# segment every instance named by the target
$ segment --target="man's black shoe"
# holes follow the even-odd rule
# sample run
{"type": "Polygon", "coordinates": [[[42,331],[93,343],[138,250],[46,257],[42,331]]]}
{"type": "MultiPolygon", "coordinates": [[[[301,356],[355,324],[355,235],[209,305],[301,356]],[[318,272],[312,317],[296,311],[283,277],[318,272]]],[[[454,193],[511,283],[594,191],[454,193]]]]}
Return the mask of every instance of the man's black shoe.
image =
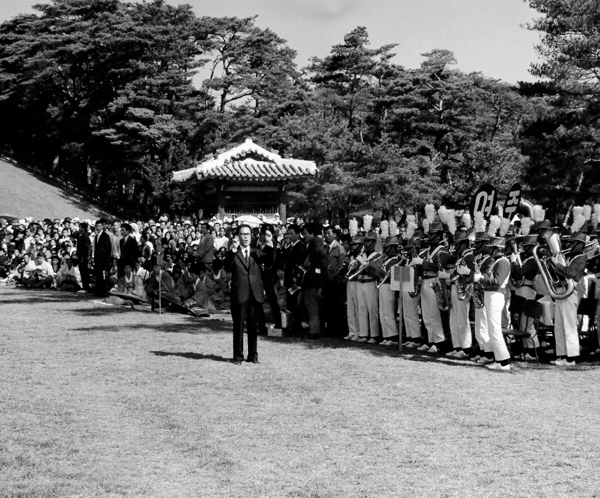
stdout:
{"type": "Polygon", "coordinates": [[[242,364],[242,360],[232,359],[234,360],[231,360],[233,364],[237,365],[241,365],[242,364]]]}
{"type": "Polygon", "coordinates": [[[246,362],[255,364],[259,364],[259,362],[258,358],[251,358],[253,359],[248,358],[246,361],[246,362]]]}
{"type": "Polygon", "coordinates": [[[320,339],[320,335],[318,334],[309,334],[308,337],[309,340],[318,340],[320,339]]]}

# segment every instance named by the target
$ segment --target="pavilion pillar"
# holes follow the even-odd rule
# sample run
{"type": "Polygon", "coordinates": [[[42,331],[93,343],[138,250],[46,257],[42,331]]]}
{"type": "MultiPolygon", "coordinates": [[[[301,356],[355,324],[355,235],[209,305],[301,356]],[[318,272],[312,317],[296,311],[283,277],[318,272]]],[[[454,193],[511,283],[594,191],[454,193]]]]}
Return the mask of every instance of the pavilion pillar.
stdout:
{"type": "Polygon", "coordinates": [[[284,226],[287,222],[287,206],[288,196],[286,191],[281,187],[279,194],[279,204],[278,211],[281,222],[284,226]]]}
{"type": "Polygon", "coordinates": [[[221,185],[217,189],[217,208],[218,214],[222,219],[224,218],[226,213],[225,200],[225,194],[221,185]]]}

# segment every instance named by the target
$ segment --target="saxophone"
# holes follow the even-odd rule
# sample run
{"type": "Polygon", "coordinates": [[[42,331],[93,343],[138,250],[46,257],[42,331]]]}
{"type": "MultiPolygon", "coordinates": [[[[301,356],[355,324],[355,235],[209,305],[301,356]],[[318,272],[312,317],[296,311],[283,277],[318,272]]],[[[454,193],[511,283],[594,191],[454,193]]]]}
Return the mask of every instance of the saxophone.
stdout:
{"type": "MultiPolygon", "coordinates": [[[[416,297],[420,296],[422,284],[422,279],[421,272],[415,268],[414,271],[415,277],[414,288],[415,288],[414,292],[408,292],[409,296],[414,299],[416,297]]],[[[419,252],[417,247],[413,244],[412,257],[413,258],[419,257],[419,252]]],[[[427,252],[426,248],[423,252],[427,252]]]]}
{"type": "MultiPolygon", "coordinates": [[[[472,295],[473,301],[475,308],[481,309],[484,308],[484,291],[482,286],[480,282],[475,283],[472,277],[470,283],[471,289],[470,294],[472,295]]],[[[474,269],[473,274],[481,272],[479,271],[483,262],[483,256],[481,261],[474,260],[474,269]]]]}
{"type": "MultiPolygon", "coordinates": [[[[472,288],[469,287],[470,276],[457,274],[455,282],[457,293],[457,298],[461,301],[466,301],[471,298],[471,294],[472,288]]],[[[457,262],[456,267],[457,269],[465,264],[466,256],[472,254],[472,248],[463,253],[461,259],[457,262]]]]}
{"type": "MultiPolygon", "coordinates": [[[[436,295],[437,300],[440,311],[448,311],[451,306],[449,288],[446,280],[437,278],[429,285],[434,291],[436,295]]],[[[438,271],[443,271],[443,267],[438,253],[437,266],[438,264],[438,271]]]]}

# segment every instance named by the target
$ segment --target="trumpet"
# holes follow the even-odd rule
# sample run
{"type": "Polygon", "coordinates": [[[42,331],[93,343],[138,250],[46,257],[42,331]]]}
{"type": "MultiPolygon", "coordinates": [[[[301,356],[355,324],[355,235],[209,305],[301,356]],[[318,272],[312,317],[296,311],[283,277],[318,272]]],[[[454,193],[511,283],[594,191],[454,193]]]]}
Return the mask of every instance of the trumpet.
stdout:
{"type": "Polygon", "coordinates": [[[407,258],[402,253],[401,255],[390,258],[386,261],[384,262],[383,267],[387,267],[385,266],[391,261],[397,257],[398,257],[398,263],[397,263],[389,268],[382,279],[377,285],[377,289],[379,289],[383,284],[387,282],[390,277],[392,273],[392,270],[394,266],[400,266],[405,262],[407,258]]]}
{"type": "Polygon", "coordinates": [[[544,240],[547,251],[544,251],[540,244],[536,245],[533,250],[533,256],[538,266],[541,278],[542,278],[550,296],[556,300],[565,299],[569,297],[574,291],[574,284],[573,280],[562,277],[556,274],[554,264],[551,258],[553,256],[558,258],[559,262],[564,265],[565,259],[561,251],[560,237],[548,231],[541,234],[540,238],[544,240]],[[548,255],[548,251],[553,255],[548,255]]]}
{"type": "Polygon", "coordinates": [[[369,267],[370,263],[377,261],[385,256],[382,254],[378,254],[377,256],[363,264],[359,264],[361,265],[346,277],[350,280],[360,275],[365,269],[369,267]]]}

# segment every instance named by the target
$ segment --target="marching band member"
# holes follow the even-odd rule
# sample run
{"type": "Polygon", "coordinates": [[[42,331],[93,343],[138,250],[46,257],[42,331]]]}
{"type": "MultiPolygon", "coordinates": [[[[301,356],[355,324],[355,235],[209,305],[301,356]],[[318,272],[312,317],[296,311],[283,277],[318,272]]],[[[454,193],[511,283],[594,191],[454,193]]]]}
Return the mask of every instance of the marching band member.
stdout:
{"type": "Polygon", "coordinates": [[[358,293],[358,285],[357,276],[352,276],[352,272],[358,268],[359,264],[357,258],[364,251],[363,238],[357,235],[350,241],[350,249],[348,255],[349,260],[347,276],[348,280],[346,285],[347,303],[347,313],[348,335],[343,338],[346,340],[358,341],[359,337],[359,316],[358,293]]]}
{"type": "MultiPolygon", "coordinates": [[[[485,306],[474,294],[475,316],[475,321],[474,325],[475,337],[478,343],[481,355],[471,356],[471,360],[481,364],[493,363],[493,354],[489,338],[487,314],[485,306]]],[[[489,248],[487,244],[490,238],[489,234],[484,231],[477,231],[475,237],[474,257],[471,261],[471,265],[468,265],[470,271],[471,279],[474,280],[474,276],[479,273],[483,274],[487,273],[492,262],[489,255],[489,248]]]]}
{"type": "Polygon", "coordinates": [[[439,269],[440,261],[443,267],[448,257],[448,252],[444,250],[443,239],[443,224],[440,222],[431,222],[428,234],[430,247],[426,259],[416,263],[422,265],[423,277],[423,283],[421,289],[421,308],[423,321],[427,331],[427,343],[418,348],[420,351],[432,353],[438,352],[445,339],[438,301],[435,291],[431,287],[432,279],[437,278],[439,269]]]}
{"type": "MultiPolygon", "coordinates": [[[[401,289],[402,313],[407,340],[402,346],[409,348],[416,348],[420,346],[421,340],[421,327],[418,309],[420,302],[420,293],[412,293],[407,290],[401,289]]],[[[413,253],[413,255],[417,255],[421,246],[421,237],[415,234],[415,238],[411,238],[407,241],[406,250],[407,254],[413,253]]],[[[408,265],[409,261],[407,259],[404,265],[408,265]]]]}
{"type": "Polygon", "coordinates": [[[394,291],[391,290],[391,275],[392,267],[396,265],[401,261],[397,254],[399,242],[397,237],[393,236],[388,236],[383,243],[383,251],[386,259],[380,269],[375,272],[378,280],[378,293],[379,315],[383,340],[382,345],[398,346],[399,330],[397,319],[398,311],[399,306],[401,315],[402,301],[397,299],[394,291]]]}
{"type": "Polygon", "coordinates": [[[466,286],[466,280],[470,272],[468,268],[469,263],[472,267],[474,252],[470,247],[470,242],[466,231],[456,231],[454,238],[454,243],[455,249],[454,254],[448,261],[448,270],[454,266],[452,274],[451,289],[451,306],[449,312],[449,319],[453,351],[447,352],[446,356],[451,358],[462,359],[469,358],[472,344],[472,336],[469,319],[470,305],[470,299],[459,300],[458,295],[459,285],[464,290],[466,286]],[[459,273],[459,267],[463,273],[459,273]]]}
{"type": "MultiPolygon", "coordinates": [[[[555,307],[555,335],[557,359],[551,363],[560,366],[574,366],[580,353],[579,336],[577,328],[577,310],[579,302],[579,294],[577,290],[565,299],[557,299],[555,307]]],[[[552,257],[557,275],[574,280],[576,288],[585,275],[586,258],[583,252],[586,241],[585,234],[578,232],[572,234],[570,238],[571,245],[568,258],[565,265],[560,263],[556,255],[552,257]]]]}
{"type": "Polygon", "coordinates": [[[358,342],[374,344],[378,343],[379,333],[379,317],[378,296],[376,284],[376,276],[380,269],[382,264],[383,255],[376,252],[375,247],[377,239],[377,235],[371,231],[364,236],[364,253],[358,256],[357,260],[363,269],[357,276],[358,287],[359,335],[358,342]]]}
{"type": "Polygon", "coordinates": [[[491,237],[488,245],[491,251],[490,258],[492,262],[488,271],[474,274],[474,282],[482,285],[485,292],[484,297],[485,309],[489,341],[495,361],[486,367],[491,370],[510,371],[510,356],[502,332],[502,315],[505,303],[505,295],[504,291],[510,276],[510,263],[504,255],[505,247],[505,240],[500,237],[491,237]]]}
{"type": "MultiPolygon", "coordinates": [[[[533,256],[533,249],[537,243],[537,235],[528,235],[523,238],[523,262],[516,248],[509,257],[511,264],[511,277],[516,286],[515,295],[528,300],[535,300],[537,294],[534,288],[534,280],[539,271],[538,266],[533,256]]],[[[524,357],[528,360],[534,360],[536,359],[533,349],[539,347],[539,341],[535,332],[535,325],[533,320],[528,320],[526,316],[522,315],[520,319],[519,329],[524,331],[528,326],[527,330],[535,339],[523,339],[523,346],[529,350],[524,357]]]]}

